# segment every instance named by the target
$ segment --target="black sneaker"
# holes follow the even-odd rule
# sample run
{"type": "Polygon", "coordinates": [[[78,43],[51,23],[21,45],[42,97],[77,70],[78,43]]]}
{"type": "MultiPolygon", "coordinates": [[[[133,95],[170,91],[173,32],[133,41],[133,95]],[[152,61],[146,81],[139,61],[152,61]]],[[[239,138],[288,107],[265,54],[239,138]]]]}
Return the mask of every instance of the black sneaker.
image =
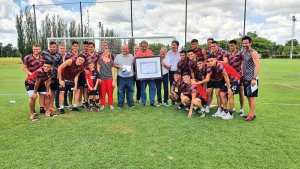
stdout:
{"type": "Polygon", "coordinates": [[[59,108],[60,114],[65,114],[64,109],[65,108],[61,108],[60,110],[59,108]]]}
{"type": "Polygon", "coordinates": [[[45,112],[44,108],[42,107],[40,107],[40,114],[44,114],[45,112]]]}
{"type": "Polygon", "coordinates": [[[150,106],[155,107],[157,106],[154,104],[150,104],[150,106]]]}
{"type": "Polygon", "coordinates": [[[80,111],[78,107],[74,107],[73,106],[72,111],[78,111],[76,112],[80,111]]]}

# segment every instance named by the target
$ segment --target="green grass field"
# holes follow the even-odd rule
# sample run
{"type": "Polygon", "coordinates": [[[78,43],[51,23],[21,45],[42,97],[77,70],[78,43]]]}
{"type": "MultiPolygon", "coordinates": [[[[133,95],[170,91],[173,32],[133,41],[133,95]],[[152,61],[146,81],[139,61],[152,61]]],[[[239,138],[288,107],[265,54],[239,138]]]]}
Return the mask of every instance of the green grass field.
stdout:
{"type": "MultiPolygon", "coordinates": [[[[0,71],[0,151],[0,168],[145,168],[281,168],[299,168],[300,162],[300,60],[261,60],[262,67],[260,75],[260,83],[259,96],[257,100],[257,120],[248,123],[244,122],[237,114],[234,120],[226,121],[208,116],[201,118],[197,115],[188,120],[186,112],[177,110],[175,106],[155,108],[136,105],[136,109],[130,109],[126,105],[124,109],[106,110],[100,113],[82,112],[78,113],[68,112],[64,115],[60,115],[52,119],[41,116],[39,121],[31,122],[28,118],[29,113],[28,100],[24,86],[25,74],[21,71],[21,64],[0,64],[0,71]],[[11,104],[9,100],[16,100],[16,104],[11,104]]],[[[248,112],[248,105],[244,107],[248,112]]]]}

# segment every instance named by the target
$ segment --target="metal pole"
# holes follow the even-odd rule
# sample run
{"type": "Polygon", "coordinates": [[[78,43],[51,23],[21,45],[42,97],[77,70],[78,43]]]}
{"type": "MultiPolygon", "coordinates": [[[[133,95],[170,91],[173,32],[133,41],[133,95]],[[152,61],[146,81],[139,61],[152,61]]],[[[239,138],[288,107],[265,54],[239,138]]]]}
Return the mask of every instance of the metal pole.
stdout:
{"type": "Polygon", "coordinates": [[[37,29],[36,18],[35,5],[36,4],[33,4],[34,15],[34,19],[35,33],[35,38],[36,42],[34,43],[38,43],[37,29]]]}
{"type": "Polygon", "coordinates": [[[133,11],[132,0],[130,1],[131,3],[131,35],[133,38],[133,11]]]}
{"type": "Polygon", "coordinates": [[[186,47],[187,39],[187,0],[186,0],[185,9],[185,45],[186,47]]]}
{"type": "Polygon", "coordinates": [[[83,37],[83,25],[82,12],[82,4],[80,0],[80,9],[81,23],[81,37],[83,37]]]}
{"type": "Polygon", "coordinates": [[[245,33],[246,21],[246,9],[247,5],[246,7],[247,1],[248,0],[245,0],[244,7],[244,23],[243,32],[243,36],[245,36],[246,32],[245,33]]]}
{"type": "Polygon", "coordinates": [[[294,16],[292,16],[292,22],[293,20],[292,29],[292,33],[291,46],[290,55],[290,59],[294,58],[293,57],[293,47],[294,35],[295,25],[296,17],[294,16]]]}

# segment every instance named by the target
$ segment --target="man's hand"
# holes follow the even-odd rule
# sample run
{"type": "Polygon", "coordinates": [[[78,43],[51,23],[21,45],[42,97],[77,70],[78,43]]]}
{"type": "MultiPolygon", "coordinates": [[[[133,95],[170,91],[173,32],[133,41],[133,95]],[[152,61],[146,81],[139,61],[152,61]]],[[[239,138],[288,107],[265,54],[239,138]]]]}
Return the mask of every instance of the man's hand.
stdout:
{"type": "Polygon", "coordinates": [[[47,97],[52,97],[52,94],[49,90],[46,94],[47,97]]]}
{"type": "Polygon", "coordinates": [[[60,86],[65,87],[65,82],[63,80],[59,80],[59,82],[60,86]]]}
{"type": "Polygon", "coordinates": [[[257,82],[257,80],[253,79],[251,81],[251,86],[254,86],[257,82]]]}
{"type": "Polygon", "coordinates": [[[115,81],[112,81],[112,87],[115,87],[115,81]]]}
{"type": "Polygon", "coordinates": [[[34,100],[38,99],[37,98],[37,93],[34,92],[32,96],[30,97],[34,100]]]}
{"type": "Polygon", "coordinates": [[[189,111],[188,118],[192,118],[193,114],[192,113],[193,110],[190,109],[189,111]]]}
{"type": "Polygon", "coordinates": [[[232,95],[233,94],[231,88],[228,88],[228,92],[227,90],[228,95],[232,95]]]}

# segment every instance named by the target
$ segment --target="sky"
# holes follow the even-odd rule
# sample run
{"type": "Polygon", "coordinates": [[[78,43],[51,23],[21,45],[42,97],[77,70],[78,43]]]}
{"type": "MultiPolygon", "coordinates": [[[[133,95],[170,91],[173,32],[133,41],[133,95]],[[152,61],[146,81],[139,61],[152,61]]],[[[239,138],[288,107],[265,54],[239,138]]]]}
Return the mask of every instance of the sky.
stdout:
{"type": "MultiPolygon", "coordinates": [[[[233,0],[229,1],[221,0],[188,0],[187,42],[195,38],[204,44],[207,38],[212,37],[217,40],[227,39],[228,40],[239,37],[239,33],[243,33],[244,0],[233,0]]],[[[246,32],[252,31],[256,31],[258,35],[271,40],[279,44],[285,44],[288,40],[292,38],[292,16],[294,15],[298,20],[295,25],[295,39],[300,40],[300,12],[299,8],[300,4],[300,0],[247,0],[247,9],[246,32]]],[[[182,44],[184,41],[185,7],[185,0],[133,0],[133,20],[134,36],[175,36],[182,44]]],[[[32,7],[32,4],[40,5],[47,4],[51,4],[46,6],[36,6],[37,22],[38,30],[42,20],[47,14],[59,14],[67,23],[74,19],[80,24],[79,3],[73,4],[65,4],[78,1],[55,0],[0,0],[0,41],[5,45],[10,43],[17,47],[17,33],[15,25],[15,19],[20,10],[24,10],[27,7],[32,7]]],[[[89,23],[90,27],[95,30],[98,37],[98,22],[104,23],[104,28],[108,27],[111,28],[122,37],[127,37],[131,36],[130,12],[130,0],[92,0],[86,1],[82,0],[83,22],[85,24],[89,23]]]]}

